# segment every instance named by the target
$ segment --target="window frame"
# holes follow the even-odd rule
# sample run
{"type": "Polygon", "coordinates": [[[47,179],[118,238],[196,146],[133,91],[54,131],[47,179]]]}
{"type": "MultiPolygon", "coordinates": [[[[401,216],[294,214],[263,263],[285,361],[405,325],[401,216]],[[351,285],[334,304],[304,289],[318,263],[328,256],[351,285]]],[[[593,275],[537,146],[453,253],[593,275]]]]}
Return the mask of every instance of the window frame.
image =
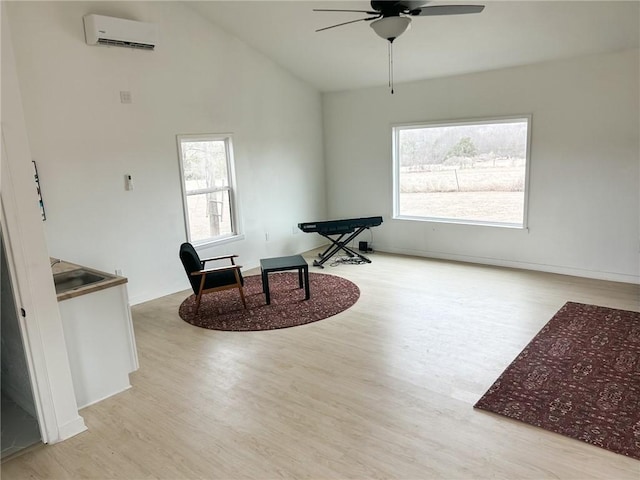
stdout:
{"type": "Polygon", "coordinates": [[[393,197],[392,218],[396,220],[403,220],[438,223],[443,224],[459,224],[522,230],[528,231],[528,212],[530,184],[531,146],[532,114],[515,114],[506,116],[482,117],[467,119],[441,120],[392,124],[392,150],[391,154],[392,162],[392,193],[393,197]],[[479,125],[509,123],[516,121],[527,121],[525,170],[522,224],[516,223],[437,217],[404,215],[400,214],[400,189],[399,134],[401,130],[438,127],[443,127],[467,125],[479,125]]]}
{"type": "Polygon", "coordinates": [[[210,134],[181,134],[176,136],[179,164],[185,232],[186,240],[197,247],[218,244],[222,244],[242,239],[243,235],[240,230],[240,219],[237,198],[237,192],[234,157],[233,152],[233,133],[212,133],[210,134]],[[182,146],[184,142],[204,142],[206,141],[224,141],[228,181],[228,186],[188,191],[185,176],[183,152],[182,146]],[[230,220],[232,233],[195,241],[191,237],[191,228],[189,219],[188,196],[193,195],[221,191],[227,191],[229,196],[230,220]]]}

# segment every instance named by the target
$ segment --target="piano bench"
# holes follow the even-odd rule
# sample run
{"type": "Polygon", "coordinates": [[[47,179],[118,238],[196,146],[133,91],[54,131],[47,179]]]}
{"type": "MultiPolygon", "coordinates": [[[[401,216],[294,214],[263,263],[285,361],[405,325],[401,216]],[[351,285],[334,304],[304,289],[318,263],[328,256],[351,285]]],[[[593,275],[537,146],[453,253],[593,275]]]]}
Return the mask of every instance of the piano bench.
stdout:
{"type": "Polygon", "coordinates": [[[271,303],[268,274],[270,273],[291,270],[298,270],[299,288],[305,288],[305,300],[310,299],[309,278],[308,264],[305,259],[300,255],[269,258],[260,260],[261,273],[263,289],[263,293],[265,293],[267,306],[271,303]]]}

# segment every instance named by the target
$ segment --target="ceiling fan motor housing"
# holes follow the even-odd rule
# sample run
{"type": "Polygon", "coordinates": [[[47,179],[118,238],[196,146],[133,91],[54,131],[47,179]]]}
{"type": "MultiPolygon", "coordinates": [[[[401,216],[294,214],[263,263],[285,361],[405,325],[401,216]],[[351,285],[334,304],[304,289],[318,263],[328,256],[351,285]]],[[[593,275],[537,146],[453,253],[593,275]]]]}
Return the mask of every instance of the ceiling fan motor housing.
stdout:
{"type": "Polygon", "coordinates": [[[376,1],[372,0],[371,5],[372,9],[381,13],[383,17],[400,15],[401,13],[408,14],[413,11],[419,9],[429,3],[425,1],[412,1],[408,0],[402,1],[376,1]]]}

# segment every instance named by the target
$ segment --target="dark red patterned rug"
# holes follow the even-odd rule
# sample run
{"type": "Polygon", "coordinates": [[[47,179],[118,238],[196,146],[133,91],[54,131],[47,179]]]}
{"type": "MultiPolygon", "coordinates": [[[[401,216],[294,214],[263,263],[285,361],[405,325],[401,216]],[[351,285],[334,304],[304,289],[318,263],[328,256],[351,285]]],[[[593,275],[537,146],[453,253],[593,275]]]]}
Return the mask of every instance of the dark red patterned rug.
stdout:
{"type": "Polygon", "coordinates": [[[248,309],[243,308],[238,289],[227,290],[204,295],[198,312],[194,315],[195,295],[191,295],[180,305],[179,314],[182,319],[193,325],[209,329],[236,331],[250,331],[286,328],[306,324],[331,317],[349,308],[359,299],[360,291],[355,284],[343,278],[328,274],[309,273],[309,281],[311,297],[308,301],[304,299],[304,289],[299,289],[297,273],[286,272],[269,275],[271,304],[267,305],[262,289],[261,277],[257,275],[244,277],[244,291],[248,309]]]}
{"type": "Polygon", "coordinates": [[[613,451],[640,460],[640,313],[569,302],[564,305],[509,366],[474,407],[499,414],[613,451]]]}

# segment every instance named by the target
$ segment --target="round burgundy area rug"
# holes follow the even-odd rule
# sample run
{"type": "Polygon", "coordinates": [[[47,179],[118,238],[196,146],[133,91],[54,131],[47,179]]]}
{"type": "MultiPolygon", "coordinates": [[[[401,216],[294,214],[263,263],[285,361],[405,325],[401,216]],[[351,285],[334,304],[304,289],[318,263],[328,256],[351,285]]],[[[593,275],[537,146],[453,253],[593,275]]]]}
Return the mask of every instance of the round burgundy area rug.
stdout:
{"type": "Polygon", "coordinates": [[[305,301],[304,288],[299,288],[297,272],[270,273],[269,280],[271,304],[267,306],[260,275],[248,276],[244,278],[244,291],[247,308],[244,310],[238,289],[231,289],[203,295],[199,310],[195,313],[195,295],[191,295],[179,306],[179,315],[185,321],[196,326],[209,329],[232,331],[251,331],[277,329],[302,325],[331,317],[349,308],[358,300],[360,293],[359,288],[352,282],[343,278],[328,274],[309,273],[310,299],[305,301]]]}

